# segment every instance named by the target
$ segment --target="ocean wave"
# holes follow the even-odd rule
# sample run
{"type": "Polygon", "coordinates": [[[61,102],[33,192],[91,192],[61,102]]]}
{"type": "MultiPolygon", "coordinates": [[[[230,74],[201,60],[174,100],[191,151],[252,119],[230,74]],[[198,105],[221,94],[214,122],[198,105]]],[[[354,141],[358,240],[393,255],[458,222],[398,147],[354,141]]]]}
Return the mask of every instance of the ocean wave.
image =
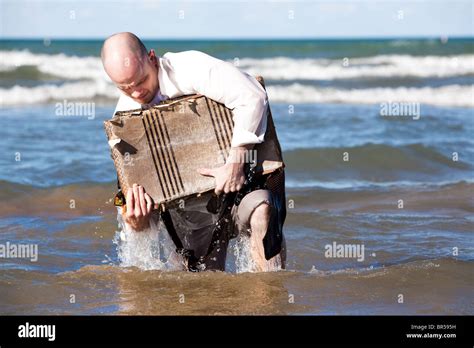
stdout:
{"type": "Polygon", "coordinates": [[[20,51],[0,51],[0,71],[11,71],[23,66],[35,66],[39,71],[43,73],[60,77],[67,79],[101,79],[110,80],[104,71],[99,57],[88,56],[88,57],[69,56],[64,54],[56,54],[52,55],[32,53],[26,50],[20,51]]]}
{"type": "MultiPolygon", "coordinates": [[[[431,56],[419,57],[404,55],[382,55],[370,57],[349,59],[348,66],[343,66],[342,60],[314,59],[299,59],[283,57],[256,59],[252,58],[241,58],[238,62],[239,68],[254,75],[263,75],[269,82],[267,88],[270,98],[273,102],[290,103],[325,103],[370,104],[392,101],[414,102],[442,106],[473,107],[473,86],[455,84],[436,87],[377,87],[354,89],[316,87],[312,84],[301,83],[301,81],[401,77],[412,76],[420,78],[431,77],[443,77],[474,74],[474,55],[465,55],[453,56],[431,56]],[[295,79],[300,82],[287,84],[295,79]],[[284,79],[285,84],[277,84],[284,79]]],[[[16,85],[0,89],[0,102],[4,105],[32,104],[49,102],[54,100],[107,98],[116,100],[119,94],[104,71],[99,57],[90,56],[86,57],[69,56],[64,54],[56,54],[52,55],[32,53],[27,50],[17,51],[4,51],[0,52],[0,72],[7,72],[10,80],[17,74],[24,77],[24,68],[29,67],[28,76],[45,83],[31,87],[16,85]],[[56,76],[63,80],[62,84],[48,82],[45,76],[56,76]],[[31,73],[36,68],[39,74],[31,73]]]]}
{"type": "MultiPolygon", "coordinates": [[[[297,83],[286,86],[280,85],[267,85],[267,91],[271,102],[288,104],[311,103],[371,104],[376,104],[392,102],[410,102],[440,106],[473,107],[474,86],[451,85],[435,88],[430,87],[416,88],[399,87],[394,88],[341,89],[316,87],[297,83]]],[[[53,101],[108,98],[111,102],[116,101],[119,96],[119,92],[112,84],[102,80],[82,81],[65,83],[61,85],[47,84],[33,87],[15,86],[8,88],[0,88],[0,104],[5,105],[36,104],[49,102],[53,101]]]]}
{"type": "MultiPolygon", "coordinates": [[[[296,210],[291,213],[311,213],[328,211],[332,214],[343,211],[352,211],[362,213],[380,213],[384,211],[389,214],[417,214],[437,210],[436,217],[441,219],[445,215],[453,216],[454,212],[463,213],[468,212],[467,216],[471,216],[474,209],[471,194],[474,188],[474,182],[465,180],[453,181],[417,183],[405,181],[393,181],[385,183],[378,183],[360,180],[345,180],[348,185],[338,185],[342,180],[337,178],[321,181],[315,186],[311,186],[315,181],[307,181],[310,185],[295,187],[294,182],[304,183],[290,174],[292,168],[288,167],[286,184],[287,198],[295,203],[296,210]],[[393,207],[401,197],[410,204],[410,211],[393,211],[393,207]]],[[[20,184],[10,181],[0,180],[0,216],[6,225],[8,217],[30,216],[39,217],[59,216],[63,219],[86,217],[100,217],[107,213],[115,214],[115,208],[113,204],[113,198],[117,189],[116,182],[99,183],[94,181],[89,181],[58,186],[40,187],[29,184],[20,184]],[[70,208],[71,198],[75,203],[75,209],[70,208]]]]}
{"type": "Polygon", "coordinates": [[[342,275],[353,276],[358,276],[362,278],[385,277],[391,273],[392,275],[407,276],[407,272],[426,274],[427,270],[440,269],[447,273],[446,268],[451,269],[455,269],[459,272],[459,267],[464,267],[470,269],[473,267],[472,261],[446,256],[439,256],[425,259],[410,258],[396,262],[390,262],[373,266],[354,268],[346,268],[335,270],[322,270],[318,269],[314,266],[306,273],[317,276],[326,277],[342,275]]]}
{"type": "Polygon", "coordinates": [[[103,80],[98,80],[94,81],[83,81],[66,83],[59,85],[48,84],[39,86],[31,87],[15,86],[11,88],[0,88],[0,105],[9,106],[7,105],[37,104],[49,102],[53,101],[93,99],[100,98],[118,99],[119,95],[117,88],[103,80]]]}
{"type": "Polygon", "coordinates": [[[474,85],[469,86],[451,85],[434,88],[430,87],[415,88],[411,87],[381,88],[347,89],[325,88],[311,86],[295,83],[288,86],[274,85],[268,85],[267,90],[270,100],[275,102],[290,103],[330,103],[353,104],[376,104],[392,102],[409,102],[433,105],[437,106],[474,107],[474,85]]]}
{"type": "Polygon", "coordinates": [[[423,189],[434,189],[436,190],[449,185],[470,185],[474,184],[474,180],[451,180],[432,182],[407,180],[380,182],[375,182],[360,180],[335,180],[329,181],[307,180],[298,179],[289,177],[285,181],[286,188],[305,189],[341,190],[366,190],[389,189],[398,189],[403,188],[420,190],[423,189]]]}
{"type": "Polygon", "coordinates": [[[305,148],[292,150],[284,152],[284,158],[287,168],[294,173],[311,173],[313,180],[334,181],[349,177],[353,180],[376,182],[387,182],[413,179],[419,176],[417,181],[424,181],[428,178],[434,178],[438,181],[442,181],[440,175],[444,170],[452,181],[455,177],[456,172],[462,173],[464,178],[472,169],[472,165],[462,161],[453,161],[449,153],[443,153],[434,148],[419,143],[400,146],[393,146],[382,144],[367,143],[363,145],[348,147],[337,147],[305,148]],[[347,161],[343,161],[345,153],[347,161]]]}
{"type": "MultiPolygon", "coordinates": [[[[447,56],[422,56],[400,55],[393,54],[358,58],[336,59],[276,57],[256,59],[243,57],[238,59],[238,67],[243,70],[254,75],[263,75],[266,79],[279,80],[326,80],[366,78],[411,77],[422,78],[435,77],[442,78],[474,74],[474,55],[470,54],[447,56]]],[[[59,54],[52,55],[33,53],[27,50],[20,50],[8,51],[2,50],[0,54],[0,71],[11,71],[23,66],[35,66],[40,72],[68,79],[109,79],[104,71],[99,57],[93,56],[82,57],[59,54]]],[[[237,63],[235,59],[229,62],[237,63]]]]}
{"type": "Polygon", "coordinates": [[[329,60],[325,59],[296,59],[283,57],[259,59],[243,58],[239,60],[239,67],[244,70],[254,75],[263,75],[266,79],[283,80],[333,80],[340,79],[406,77],[426,78],[431,77],[443,78],[454,76],[470,75],[474,74],[474,55],[465,54],[452,56],[424,56],[420,57],[407,55],[383,55],[361,58],[329,60]]]}

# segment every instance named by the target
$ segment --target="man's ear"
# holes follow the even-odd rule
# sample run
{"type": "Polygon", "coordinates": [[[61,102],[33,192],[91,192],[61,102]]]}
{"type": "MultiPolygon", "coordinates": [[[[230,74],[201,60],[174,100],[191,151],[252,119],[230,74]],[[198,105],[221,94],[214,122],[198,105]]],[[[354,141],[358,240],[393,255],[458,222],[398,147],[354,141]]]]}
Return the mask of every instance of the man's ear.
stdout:
{"type": "Polygon", "coordinates": [[[157,59],[154,49],[151,49],[148,54],[148,56],[150,60],[155,67],[159,66],[158,65],[157,59]]]}

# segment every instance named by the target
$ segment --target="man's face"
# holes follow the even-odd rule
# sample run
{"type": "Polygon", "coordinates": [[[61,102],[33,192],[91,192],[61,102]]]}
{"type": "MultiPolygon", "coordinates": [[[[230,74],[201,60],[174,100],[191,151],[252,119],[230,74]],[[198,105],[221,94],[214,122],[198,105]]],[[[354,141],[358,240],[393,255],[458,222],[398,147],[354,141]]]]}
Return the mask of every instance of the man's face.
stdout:
{"type": "Polygon", "coordinates": [[[121,63],[122,66],[117,67],[110,72],[109,75],[117,87],[125,94],[140,104],[146,104],[152,101],[157,92],[159,87],[158,76],[158,62],[153,50],[152,49],[148,55],[142,58],[132,57],[125,57],[121,63]]]}

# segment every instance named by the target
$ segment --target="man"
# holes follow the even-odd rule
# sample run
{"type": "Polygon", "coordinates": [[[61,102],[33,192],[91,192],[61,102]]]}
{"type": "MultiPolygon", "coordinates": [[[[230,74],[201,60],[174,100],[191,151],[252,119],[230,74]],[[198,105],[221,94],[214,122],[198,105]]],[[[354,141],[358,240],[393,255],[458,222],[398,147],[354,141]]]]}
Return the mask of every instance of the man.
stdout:
{"type": "MultiPolygon", "coordinates": [[[[115,111],[145,108],[169,98],[196,93],[204,95],[233,109],[234,127],[230,153],[224,165],[215,169],[201,168],[198,174],[214,177],[216,183],[215,194],[234,192],[240,190],[245,180],[244,165],[245,152],[251,150],[255,144],[263,142],[266,128],[266,118],[267,98],[266,93],[256,79],[240,71],[232,65],[197,51],[188,51],[177,53],[168,53],[161,57],[156,56],[154,50],[147,51],[140,39],[131,33],[118,33],[108,38],[103,44],[101,56],[105,71],[122,93],[115,111]]],[[[256,190],[245,196],[239,205],[232,208],[233,224],[238,233],[250,233],[250,256],[254,271],[266,271],[284,268],[285,254],[284,239],[281,245],[274,246],[282,252],[268,260],[265,259],[265,249],[262,241],[267,233],[282,233],[281,204],[276,204],[274,198],[269,190],[256,190]],[[274,221],[279,214],[280,224],[274,221]]],[[[204,254],[211,239],[210,231],[216,219],[204,209],[209,197],[205,197],[187,200],[184,211],[172,211],[172,219],[186,245],[200,255],[204,254]]],[[[125,222],[127,227],[138,232],[150,227],[153,207],[151,198],[142,186],[134,184],[132,190],[128,190],[126,199],[127,203],[125,222]]],[[[227,245],[228,240],[224,240],[206,264],[206,269],[217,269],[224,270],[227,245]]]]}

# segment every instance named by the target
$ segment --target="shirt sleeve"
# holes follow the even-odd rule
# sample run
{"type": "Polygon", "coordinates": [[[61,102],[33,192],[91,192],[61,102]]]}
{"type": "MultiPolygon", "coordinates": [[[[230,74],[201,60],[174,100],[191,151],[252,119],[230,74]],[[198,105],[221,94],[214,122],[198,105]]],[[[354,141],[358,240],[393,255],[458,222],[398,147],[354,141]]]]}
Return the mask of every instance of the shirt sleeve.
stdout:
{"type": "Polygon", "coordinates": [[[231,146],[235,147],[248,144],[255,144],[263,142],[267,124],[266,112],[268,101],[266,92],[255,78],[239,70],[233,65],[198,51],[188,51],[184,52],[168,54],[164,56],[170,59],[173,68],[176,85],[182,90],[201,94],[223,104],[233,111],[234,126],[231,146]]]}

